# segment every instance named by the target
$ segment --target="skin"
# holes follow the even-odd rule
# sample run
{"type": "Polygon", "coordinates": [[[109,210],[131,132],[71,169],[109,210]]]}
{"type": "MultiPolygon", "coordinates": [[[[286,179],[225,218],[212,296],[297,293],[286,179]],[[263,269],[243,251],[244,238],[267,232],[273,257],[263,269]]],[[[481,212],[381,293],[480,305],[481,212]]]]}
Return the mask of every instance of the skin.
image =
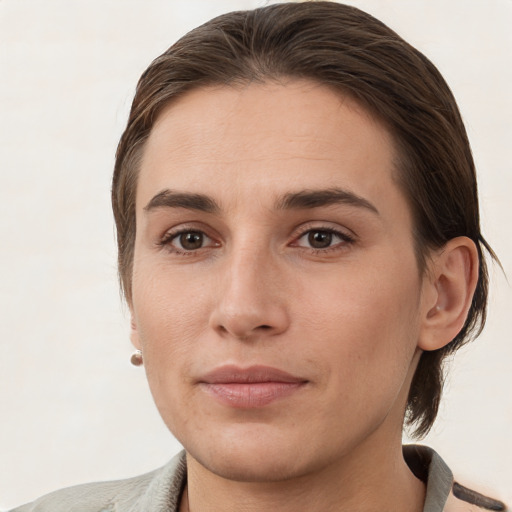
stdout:
{"type": "Polygon", "coordinates": [[[188,485],[181,510],[261,510],[420,511],[424,498],[424,485],[412,475],[401,455],[401,432],[408,389],[422,349],[435,349],[451,340],[463,323],[476,278],[474,246],[462,237],[432,256],[429,273],[419,274],[413,245],[411,214],[403,192],[397,187],[393,139],[385,128],[352,100],[319,85],[303,81],[199,89],[188,93],[166,108],[155,123],[143,155],[137,191],[137,230],[133,271],[132,342],[142,350],[149,384],[163,420],[187,451],[188,485]],[[205,373],[228,363],[244,368],[256,364],[277,368],[303,379],[297,390],[260,407],[232,407],[215,399],[200,382],[205,373]],[[337,189],[353,195],[333,202],[318,200],[313,208],[298,201],[285,205],[290,194],[337,189]],[[208,203],[182,194],[202,194],[208,203]]]}

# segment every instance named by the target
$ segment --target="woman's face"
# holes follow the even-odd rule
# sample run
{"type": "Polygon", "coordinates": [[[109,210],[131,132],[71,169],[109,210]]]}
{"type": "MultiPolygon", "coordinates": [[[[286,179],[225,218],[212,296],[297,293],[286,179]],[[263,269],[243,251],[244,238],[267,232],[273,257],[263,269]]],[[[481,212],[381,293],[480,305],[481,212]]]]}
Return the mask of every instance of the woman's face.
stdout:
{"type": "Polygon", "coordinates": [[[389,133],[352,100],[311,82],[293,81],[286,84],[253,84],[242,87],[203,88],[188,93],[166,109],[157,120],[144,151],[137,191],[137,229],[133,275],[133,342],[142,348],[150,387],[164,421],[194,460],[218,475],[244,480],[288,478],[321,469],[363,449],[378,450],[400,438],[403,413],[422,328],[422,281],[415,258],[410,210],[393,178],[395,153],[389,133]]]}

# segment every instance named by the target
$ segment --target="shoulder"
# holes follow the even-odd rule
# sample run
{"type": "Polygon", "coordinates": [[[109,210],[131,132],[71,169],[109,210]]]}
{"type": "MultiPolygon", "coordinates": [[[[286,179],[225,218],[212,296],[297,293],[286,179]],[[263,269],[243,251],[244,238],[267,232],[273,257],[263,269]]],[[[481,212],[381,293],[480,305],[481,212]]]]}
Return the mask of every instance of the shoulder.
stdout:
{"type": "Polygon", "coordinates": [[[185,479],[186,470],[184,453],[180,453],[164,466],[154,471],[135,477],[122,480],[84,484],[59,490],[44,496],[31,503],[15,508],[9,512],[140,512],[150,510],[157,512],[163,511],[168,512],[176,508],[185,479]],[[147,508],[150,502],[152,508],[147,508]]]}
{"type": "Polygon", "coordinates": [[[77,512],[104,512],[115,510],[112,505],[120,501],[126,501],[142,493],[157,472],[154,472],[124,480],[105,482],[98,482],[79,485],[59,490],[46,495],[32,502],[12,510],[11,512],[77,512]]]}

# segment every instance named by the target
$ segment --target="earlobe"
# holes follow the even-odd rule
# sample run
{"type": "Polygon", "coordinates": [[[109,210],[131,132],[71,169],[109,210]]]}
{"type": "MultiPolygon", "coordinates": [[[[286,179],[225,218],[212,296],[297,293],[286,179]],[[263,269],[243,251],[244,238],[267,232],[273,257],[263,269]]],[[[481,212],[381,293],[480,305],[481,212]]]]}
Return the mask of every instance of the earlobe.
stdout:
{"type": "Polygon", "coordinates": [[[424,294],[429,298],[424,305],[423,322],[418,345],[422,350],[430,351],[442,348],[455,338],[462,328],[466,320],[478,279],[478,254],[475,243],[467,237],[458,237],[451,240],[442,248],[433,255],[429,275],[425,278],[429,281],[424,285],[429,287],[428,293],[424,294]]]}

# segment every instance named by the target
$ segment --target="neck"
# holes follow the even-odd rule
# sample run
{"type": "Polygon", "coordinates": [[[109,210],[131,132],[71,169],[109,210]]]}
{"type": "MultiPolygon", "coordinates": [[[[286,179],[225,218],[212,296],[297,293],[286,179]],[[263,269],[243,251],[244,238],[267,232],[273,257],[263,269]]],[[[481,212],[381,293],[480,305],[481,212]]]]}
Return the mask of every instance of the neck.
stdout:
{"type": "Polygon", "coordinates": [[[269,482],[248,482],[228,480],[209,471],[187,454],[188,472],[188,481],[187,488],[180,512],[229,512],[233,511],[256,512],[272,510],[278,512],[294,512],[298,510],[306,510],[310,512],[374,512],[391,509],[395,512],[422,512],[426,487],[410,471],[403,458],[401,448],[401,439],[394,443],[383,443],[377,434],[376,439],[368,439],[365,444],[339,461],[320,470],[291,479],[269,482]]]}

